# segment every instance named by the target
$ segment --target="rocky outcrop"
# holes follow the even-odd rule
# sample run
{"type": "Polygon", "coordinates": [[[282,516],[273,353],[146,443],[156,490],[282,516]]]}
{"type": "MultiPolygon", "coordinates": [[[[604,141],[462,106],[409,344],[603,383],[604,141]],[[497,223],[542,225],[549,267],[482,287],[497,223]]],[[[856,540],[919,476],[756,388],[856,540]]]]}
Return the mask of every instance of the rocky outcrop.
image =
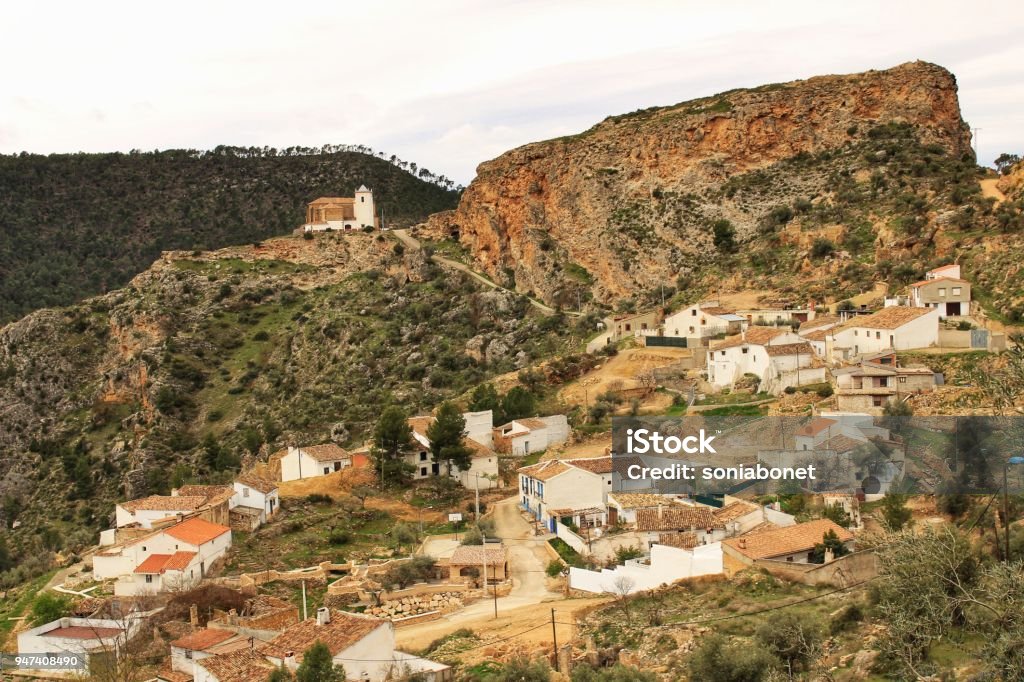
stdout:
{"type": "Polygon", "coordinates": [[[481,165],[456,210],[433,216],[421,229],[438,237],[457,234],[485,272],[498,281],[535,294],[552,303],[575,303],[579,288],[606,302],[669,282],[713,250],[711,226],[716,218],[734,222],[740,238],[750,235],[769,206],[741,205],[722,192],[730,178],[764,169],[796,156],[821,154],[868,138],[874,126],[897,122],[912,125],[923,145],[938,145],[956,157],[970,151],[969,132],[960,115],[955,77],[940,66],[916,61],[887,70],[843,76],[829,76],[729,92],[668,107],[648,109],[609,118],[580,134],[522,146],[481,165]]]}

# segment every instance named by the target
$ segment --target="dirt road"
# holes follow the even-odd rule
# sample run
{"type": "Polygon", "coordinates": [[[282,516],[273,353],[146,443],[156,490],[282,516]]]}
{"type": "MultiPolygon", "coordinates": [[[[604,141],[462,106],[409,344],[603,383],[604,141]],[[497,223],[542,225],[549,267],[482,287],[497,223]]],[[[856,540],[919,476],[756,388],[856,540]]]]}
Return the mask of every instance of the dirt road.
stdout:
{"type": "MultiPolygon", "coordinates": [[[[521,294],[501,286],[491,280],[485,276],[471,269],[468,265],[433,253],[430,257],[431,261],[463,272],[490,288],[503,290],[517,295],[521,294]]],[[[392,230],[391,233],[408,248],[418,250],[422,248],[421,243],[406,230],[392,230]]],[[[549,315],[557,313],[555,309],[532,297],[526,297],[534,307],[549,315]]],[[[576,312],[562,311],[568,316],[578,316],[581,314],[576,312]]]]}
{"type": "MultiPolygon", "coordinates": [[[[497,599],[498,618],[495,618],[495,603],[493,599],[482,599],[440,620],[402,628],[397,631],[396,636],[400,646],[414,649],[424,647],[435,639],[460,628],[470,628],[476,631],[483,627],[513,630],[530,627],[538,620],[538,614],[545,614],[538,623],[550,618],[550,607],[540,607],[540,603],[561,600],[563,596],[547,589],[545,571],[549,558],[543,545],[545,539],[534,537],[532,528],[521,516],[514,497],[495,504],[493,516],[496,535],[501,538],[507,549],[512,588],[509,595],[497,599]]],[[[554,607],[560,611],[572,612],[581,606],[574,602],[590,600],[572,600],[574,606],[566,608],[562,603],[554,607]]]]}

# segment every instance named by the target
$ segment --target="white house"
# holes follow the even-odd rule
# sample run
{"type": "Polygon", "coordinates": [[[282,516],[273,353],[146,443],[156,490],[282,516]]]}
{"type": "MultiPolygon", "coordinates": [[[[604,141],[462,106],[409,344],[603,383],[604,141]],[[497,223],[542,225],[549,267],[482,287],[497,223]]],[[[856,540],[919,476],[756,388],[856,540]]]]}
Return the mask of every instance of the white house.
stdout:
{"type": "Polygon", "coordinates": [[[171,517],[191,514],[207,503],[207,496],[179,496],[153,495],[148,497],[119,503],[115,505],[115,524],[119,528],[135,524],[144,529],[151,528],[154,522],[164,521],[171,517]]]}
{"type": "MultiPolygon", "coordinates": [[[[451,679],[452,673],[448,666],[395,650],[395,628],[391,621],[361,614],[332,610],[322,607],[317,610],[316,616],[286,628],[282,633],[269,642],[263,652],[272,664],[284,666],[294,671],[301,663],[304,652],[319,641],[328,647],[334,663],[344,666],[347,679],[365,682],[381,682],[415,674],[422,679],[437,682],[451,679]]],[[[205,682],[198,677],[194,682],[205,682]]]]}
{"type": "Polygon", "coordinates": [[[282,482],[310,478],[329,474],[351,466],[352,462],[350,454],[335,444],[330,443],[313,446],[303,447],[289,446],[280,459],[282,482]]]}
{"type": "Polygon", "coordinates": [[[970,282],[961,278],[961,269],[959,264],[950,264],[928,271],[924,280],[912,284],[908,287],[909,295],[904,304],[916,307],[936,308],[941,317],[956,317],[970,314],[971,292],[970,282]]]}
{"type": "Polygon", "coordinates": [[[531,453],[545,451],[548,447],[566,442],[570,433],[566,415],[553,415],[546,417],[517,419],[495,428],[493,432],[494,447],[497,451],[517,456],[524,456],[531,453]]]}
{"type": "Polygon", "coordinates": [[[848,361],[864,355],[874,354],[890,349],[897,351],[926,348],[937,345],[940,313],[938,309],[896,306],[891,306],[868,315],[854,317],[843,324],[830,329],[826,338],[826,353],[832,361],[848,361]]]}
{"type": "Polygon", "coordinates": [[[826,380],[826,369],[816,357],[813,347],[797,334],[784,328],[752,326],[740,334],[712,344],[707,353],[707,370],[709,383],[722,387],[730,387],[745,375],[749,374],[757,377],[760,385],[759,390],[778,395],[787,387],[820,383],[826,380]]]}
{"type": "Polygon", "coordinates": [[[316,232],[332,230],[345,231],[358,230],[377,227],[376,215],[373,194],[364,184],[355,191],[355,197],[320,197],[307,205],[306,221],[302,228],[306,232],[316,232]]]}
{"type": "Polygon", "coordinates": [[[248,649],[252,646],[249,641],[248,637],[244,637],[232,630],[213,628],[202,628],[170,642],[170,664],[171,670],[193,676],[197,675],[195,663],[204,659],[242,649],[248,649]]]}
{"type": "MultiPolygon", "coordinates": [[[[470,467],[462,471],[454,465],[448,474],[469,489],[489,489],[498,485],[499,469],[498,455],[492,448],[493,411],[487,410],[478,412],[467,412],[462,415],[465,422],[463,445],[471,451],[470,467]]],[[[431,450],[431,443],[427,433],[436,418],[429,415],[408,418],[408,422],[412,435],[412,448],[410,453],[405,456],[406,462],[413,467],[412,476],[415,481],[439,475],[447,471],[447,465],[441,462],[434,462],[431,450]]]]}
{"type": "Polygon", "coordinates": [[[749,322],[747,318],[719,305],[717,301],[708,301],[695,304],[666,317],[663,324],[664,336],[680,338],[702,339],[722,335],[738,333],[747,328],[749,322]]]}
{"type": "Polygon", "coordinates": [[[231,509],[235,510],[239,508],[255,510],[259,525],[270,519],[280,509],[279,490],[275,483],[250,471],[240,475],[233,483],[234,495],[231,499],[231,509]]]}
{"type": "Polygon", "coordinates": [[[607,521],[608,494],[614,490],[640,489],[650,484],[642,480],[634,481],[623,476],[622,472],[632,463],[643,463],[637,458],[615,457],[602,457],[567,460],[547,460],[519,469],[519,499],[521,507],[532,514],[545,528],[552,532],[556,531],[556,524],[561,518],[570,517],[578,527],[604,525],[607,521]]]}
{"type": "Polygon", "coordinates": [[[231,528],[194,517],[170,527],[104,550],[93,555],[93,576],[98,580],[116,579],[113,592],[118,596],[134,596],[187,588],[198,584],[215,561],[224,556],[231,544],[231,528]]]}
{"type": "MultiPolygon", "coordinates": [[[[107,619],[66,617],[22,631],[17,636],[17,649],[19,654],[75,654],[81,656],[86,665],[102,665],[102,661],[109,656],[116,656],[121,647],[136,634],[144,619],[154,612],[143,613],[139,612],[120,619],[107,619]]],[[[82,673],[82,668],[70,666],[64,667],[51,667],[46,670],[52,673],[82,673]]]]}
{"type": "Polygon", "coordinates": [[[807,322],[815,318],[816,312],[814,308],[781,306],[769,307],[738,309],[734,313],[746,318],[750,325],[770,326],[774,325],[778,326],[787,325],[793,326],[807,322]]]}

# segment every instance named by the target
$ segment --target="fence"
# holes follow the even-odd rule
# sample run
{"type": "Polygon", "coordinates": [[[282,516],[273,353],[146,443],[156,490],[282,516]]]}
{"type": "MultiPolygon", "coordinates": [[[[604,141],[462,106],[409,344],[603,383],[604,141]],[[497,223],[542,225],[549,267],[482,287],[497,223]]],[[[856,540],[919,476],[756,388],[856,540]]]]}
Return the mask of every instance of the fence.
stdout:
{"type": "Polygon", "coordinates": [[[645,346],[650,347],[665,347],[688,348],[687,338],[683,337],[676,337],[656,336],[644,335],[643,337],[645,346]]]}

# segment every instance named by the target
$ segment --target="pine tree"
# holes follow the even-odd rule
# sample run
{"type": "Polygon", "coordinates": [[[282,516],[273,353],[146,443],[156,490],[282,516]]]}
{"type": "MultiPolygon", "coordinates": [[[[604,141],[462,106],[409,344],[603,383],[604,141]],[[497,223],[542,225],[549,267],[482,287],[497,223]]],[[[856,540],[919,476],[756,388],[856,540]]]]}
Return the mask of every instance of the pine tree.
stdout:
{"type": "Polygon", "coordinates": [[[440,407],[433,423],[428,427],[426,435],[430,442],[434,461],[446,463],[449,475],[453,465],[462,471],[470,468],[472,459],[471,452],[463,443],[465,428],[465,420],[454,403],[445,402],[440,407]]]}
{"type": "Polygon", "coordinates": [[[295,682],[343,682],[347,679],[343,666],[334,664],[328,647],[323,643],[318,641],[304,653],[302,662],[296,671],[295,682]]]}

